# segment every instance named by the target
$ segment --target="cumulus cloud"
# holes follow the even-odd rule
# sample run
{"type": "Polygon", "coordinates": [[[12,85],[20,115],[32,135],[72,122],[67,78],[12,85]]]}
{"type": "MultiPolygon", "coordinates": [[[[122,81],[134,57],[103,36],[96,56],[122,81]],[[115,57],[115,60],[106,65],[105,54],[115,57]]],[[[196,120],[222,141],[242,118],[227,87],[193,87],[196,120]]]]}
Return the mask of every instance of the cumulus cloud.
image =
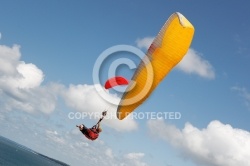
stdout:
{"type": "Polygon", "coordinates": [[[246,88],[242,87],[235,86],[230,89],[237,92],[238,92],[240,96],[244,99],[244,102],[248,109],[250,110],[250,92],[248,92],[248,90],[246,88]]]}
{"type": "MultiPolygon", "coordinates": [[[[49,156],[63,161],[70,160],[70,165],[81,165],[84,160],[86,165],[113,165],[122,166],[136,165],[140,166],[145,165],[143,160],[144,155],[135,155],[134,159],[130,154],[117,154],[109,147],[100,138],[94,142],[84,139],[80,132],[75,129],[75,121],[70,121],[66,111],[59,111],[57,106],[58,98],[62,99],[73,112],[101,113],[105,108],[109,108],[109,113],[113,118],[106,121],[104,119],[103,124],[118,131],[129,131],[137,128],[136,122],[131,118],[121,121],[113,117],[116,113],[116,106],[107,103],[99,94],[104,92],[97,92],[94,85],[71,85],[68,87],[62,84],[55,83],[51,82],[43,85],[45,75],[42,70],[34,64],[25,62],[21,60],[20,46],[16,45],[11,47],[0,45],[0,117],[1,135],[16,140],[20,143],[49,156]],[[51,115],[49,116],[40,116],[39,112],[51,115]],[[70,125],[74,129],[70,130],[70,125]],[[57,124],[61,125],[59,128],[57,124]]],[[[117,100],[117,97],[105,92],[110,100],[114,99],[117,100]]]]}
{"type": "Polygon", "coordinates": [[[199,129],[195,127],[190,123],[186,123],[185,127],[181,130],[173,125],[167,124],[162,120],[152,120],[148,122],[148,126],[151,134],[168,142],[179,149],[184,156],[188,158],[193,160],[197,165],[216,166],[234,166],[238,165],[245,166],[250,166],[250,159],[250,133],[244,130],[235,128],[228,124],[224,124],[218,121],[212,121],[207,127],[203,129],[199,129]],[[160,130],[158,126],[161,126],[160,130]]]}
{"type": "Polygon", "coordinates": [[[56,98],[55,91],[59,85],[54,85],[50,84],[45,86],[41,85],[44,79],[44,75],[42,71],[35,65],[30,63],[26,63],[20,60],[21,56],[20,50],[20,46],[16,45],[12,47],[5,46],[0,44],[0,92],[1,98],[0,102],[2,107],[6,110],[12,110],[16,109],[28,112],[35,112],[40,111],[46,113],[51,113],[55,109],[56,103],[56,98]]]}
{"type": "MultiPolygon", "coordinates": [[[[11,47],[0,45],[0,93],[1,97],[0,102],[1,103],[0,107],[5,110],[11,111],[12,110],[20,110],[31,113],[36,112],[42,112],[48,114],[52,113],[56,108],[57,102],[57,98],[62,97],[68,107],[74,110],[74,111],[90,113],[101,113],[104,109],[108,109],[108,112],[110,120],[103,123],[104,124],[118,131],[129,131],[137,128],[136,122],[131,118],[121,121],[116,118],[116,106],[109,103],[100,96],[101,93],[106,95],[104,96],[111,101],[115,101],[118,105],[119,98],[110,94],[105,91],[97,91],[94,85],[71,85],[67,87],[61,84],[51,82],[43,86],[44,75],[41,69],[39,69],[36,65],[22,61],[21,60],[20,46],[16,45],[11,47]]],[[[93,118],[98,119],[99,117],[96,116],[93,118]]],[[[92,118],[94,117],[87,117],[92,118]]]]}
{"type": "MultiPolygon", "coordinates": [[[[67,87],[62,93],[64,100],[68,106],[72,108],[78,112],[82,112],[85,113],[88,118],[98,119],[100,117],[101,113],[104,109],[108,109],[108,113],[107,115],[108,121],[103,121],[103,125],[104,124],[118,131],[128,131],[137,129],[137,124],[133,119],[129,117],[121,121],[116,118],[116,110],[117,106],[111,104],[101,97],[100,93],[109,93],[104,91],[98,91],[96,90],[94,85],[70,85],[68,89],[67,87]]],[[[106,94],[106,97],[111,98],[108,100],[115,100],[119,99],[115,96],[110,95],[106,94]]],[[[84,114],[81,115],[84,116],[84,114]]]]}
{"type": "Polygon", "coordinates": [[[1,96],[5,98],[0,101],[4,103],[2,106],[4,106],[4,109],[11,111],[12,110],[20,110],[31,113],[40,112],[47,114],[49,114],[54,111],[56,106],[57,96],[53,93],[54,89],[53,85],[49,85],[46,87],[40,87],[35,89],[29,90],[21,90],[19,89],[16,91],[10,89],[6,89],[4,94],[1,96]]]}
{"type": "Polygon", "coordinates": [[[26,64],[23,62],[19,64],[16,69],[21,76],[22,77],[18,79],[17,82],[19,88],[34,88],[40,86],[44,79],[43,72],[33,64],[26,64]]]}
{"type": "Polygon", "coordinates": [[[202,77],[210,79],[214,79],[215,78],[215,74],[213,66],[207,60],[203,59],[201,55],[196,51],[193,49],[189,49],[186,55],[182,60],[177,66],[177,68],[186,73],[191,74],[196,74],[202,77]]]}
{"type": "MultiPolygon", "coordinates": [[[[93,166],[97,165],[110,166],[147,166],[143,159],[147,156],[143,153],[139,152],[117,152],[110,147],[102,140],[103,134],[94,142],[87,139],[83,136],[79,130],[77,132],[73,122],[68,123],[67,129],[61,129],[50,123],[42,123],[36,118],[25,112],[26,116],[14,116],[18,112],[14,110],[12,114],[5,114],[6,120],[0,121],[1,131],[1,135],[6,136],[10,139],[11,135],[14,140],[23,145],[28,145],[28,147],[38,152],[59,160],[74,166],[78,166],[82,165],[84,160],[84,165],[88,165],[93,166]],[[22,126],[16,125],[18,124],[22,124],[22,126]]],[[[52,119],[58,118],[58,114],[52,114],[52,119]]],[[[64,123],[67,117],[63,116],[64,119],[61,121],[64,123]]],[[[1,113],[0,116],[1,119],[1,113]]]]}
{"type": "MultiPolygon", "coordinates": [[[[203,58],[201,54],[194,50],[195,49],[190,48],[187,53],[182,60],[176,67],[178,69],[188,74],[195,74],[201,77],[210,79],[214,79],[215,77],[215,72],[213,66],[207,60],[203,58]]],[[[144,38],[140,38],[136,40],[136,44],[138,48],[144,49],[148,49],[154,39],[154,37],[146,37],[144,38]]]]}
{"type": "Polygon", "coordinates": [[[21,57],[20,50],[20,46],[16,45],[15,44],[12,48],[7,46],[1,45],[0,46],[0,74],[1,76],[5,75],[9,75],[13,76],[13,75],[17,74],[17,70],[16,67],[18,66],[19,62],[19,58],[21,57]]]}

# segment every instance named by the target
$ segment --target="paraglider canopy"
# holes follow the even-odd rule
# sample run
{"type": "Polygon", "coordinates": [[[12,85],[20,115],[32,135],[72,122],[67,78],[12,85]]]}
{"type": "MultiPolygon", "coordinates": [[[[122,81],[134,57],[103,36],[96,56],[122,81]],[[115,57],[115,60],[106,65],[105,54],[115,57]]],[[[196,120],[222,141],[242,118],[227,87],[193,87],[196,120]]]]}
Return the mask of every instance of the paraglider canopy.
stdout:
{"type": "Polygon", "coordinates": [[[109,89],[115,87],[113,86],[124,85],[128,85],[129,81],[125,78],[121,76],[115,76],[117,77],[113,77],[107,80],[104,87],[106,88],[104,89],[109,89]]]}
{"type": "Polygon", "coordinates": [[[175,66],[179,63],[186,54],[192,41],[194,33],[194,28],[192,24],[180,13],[176,12],[170,16],[152,43],[146,54],[137,68],[130,82],[122,96],[119,105],[117,109],[117,117],[121,120],[127,116],[143,103],[147,99],[160,83],[168,74],[172,69],[175,66]],[[149,62],[144,62],[147,58],[149,62]],[[148,67],[151,66],[152,70],[148,67]]]}

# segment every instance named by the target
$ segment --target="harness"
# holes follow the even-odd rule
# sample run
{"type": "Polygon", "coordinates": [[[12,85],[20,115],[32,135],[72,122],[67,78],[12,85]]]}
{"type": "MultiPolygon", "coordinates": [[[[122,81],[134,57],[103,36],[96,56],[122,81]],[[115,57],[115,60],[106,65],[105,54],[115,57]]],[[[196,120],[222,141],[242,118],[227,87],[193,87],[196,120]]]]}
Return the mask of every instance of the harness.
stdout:
{"type": "Polygon", "coordinates": [[[97,139],[99,135],[99,134],[96,130],[96,128],[90,128],[92,129],[87,129],[87,134],[85,135],[88,139],[93,140],[97,139]]]}
{"type": "Polygon", "coordinates": [[[87,129],[87,133],[85,135],[88,139],[92,140],[92,141],[98,138],[99,134],[97,131],[97,125],[103,120],[104,116],[106,116],[107,111],[105,111],[102,113],[103,117],[97,122],[97,124],[92,127],[93,128],[87,129]]]}
{"type": "Polygon", "coordinates": [[[104,116],[106,116],[107,112],[106,110],[102,112],[102,118],[99,119],[99,120],[92,128],[84,130],[87,132],[83,133],[88,139],[89,139],[93,141],[97,139],[99,135],[99,133],[97,131],[97,127],[102,120],[103,120],[104,116]]]}

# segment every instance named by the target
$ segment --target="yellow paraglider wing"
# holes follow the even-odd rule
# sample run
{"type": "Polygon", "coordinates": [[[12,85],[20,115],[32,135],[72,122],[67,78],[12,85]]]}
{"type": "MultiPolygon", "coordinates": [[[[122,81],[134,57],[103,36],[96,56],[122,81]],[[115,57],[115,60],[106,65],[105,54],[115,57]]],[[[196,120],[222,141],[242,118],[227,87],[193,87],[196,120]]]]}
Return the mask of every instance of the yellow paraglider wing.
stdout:
{"type": "Polygon", "coordinates": [[[132,80],[129,84],[126,91],[123,95],[119,104],[117,111],[117,116],[119,119],[123,119],[145,101],[162,80],[171,70],[174,66],[178,64],[185,55],[188,50],[193,38],[194,32],[194,28],[192,24],[181,14],[177,12],[171,15],[162,28],[157,36],[154,40],[144,58],[133,75],[132,80]]]}

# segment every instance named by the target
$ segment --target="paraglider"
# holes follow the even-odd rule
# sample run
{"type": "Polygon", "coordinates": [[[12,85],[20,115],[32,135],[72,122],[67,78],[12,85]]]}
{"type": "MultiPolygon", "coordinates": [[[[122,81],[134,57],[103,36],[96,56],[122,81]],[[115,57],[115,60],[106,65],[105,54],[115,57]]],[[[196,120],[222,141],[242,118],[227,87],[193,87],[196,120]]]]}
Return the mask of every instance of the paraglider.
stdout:
{"type": "Polygon", "coordinates": [[[147,99],[154,90],[158,85],[171,70],[175,66],[178,64],[185,55],[188,50],[193,38],[194,32],[194,28],[192,24],[181,14],[177,12],[177,13],[172,14],[161,29],[159,33],[153,41],[144,58],[139,65],[136,70],[126,90],[123,94],[117,109],[117,115],[118,119],[122,120],[123,119],[132,112],[147,99]],[[148,70],[148,66],[152,66],[152,70],[148,70]],[[145,59],[149,60],[145,64],[145,59]]]}
{"type": "Polygon", "coordinates": [[[103,131],[102,130],[100,126],[100,123],[103,119],[105,115],[106,117],[107,111],[103,111],[102,114],[102,116],[96,124],[97,125],[95,125],[91,128],[87,128],[84,124],[78,125],[76,125],[82,133],[87,138],[90,140],[94,141],[95,140],[99,137],[99,133],[103,131]]]}
{"type": "Polygon", "coordinates": [[[129,81],[125,78],[121,76],[115,76],[117,77],[113,77],[107,80],[104,87],[106,88],[104,89],[109,89],[116,86],[121,85],[128,85],[129,81]]]}

